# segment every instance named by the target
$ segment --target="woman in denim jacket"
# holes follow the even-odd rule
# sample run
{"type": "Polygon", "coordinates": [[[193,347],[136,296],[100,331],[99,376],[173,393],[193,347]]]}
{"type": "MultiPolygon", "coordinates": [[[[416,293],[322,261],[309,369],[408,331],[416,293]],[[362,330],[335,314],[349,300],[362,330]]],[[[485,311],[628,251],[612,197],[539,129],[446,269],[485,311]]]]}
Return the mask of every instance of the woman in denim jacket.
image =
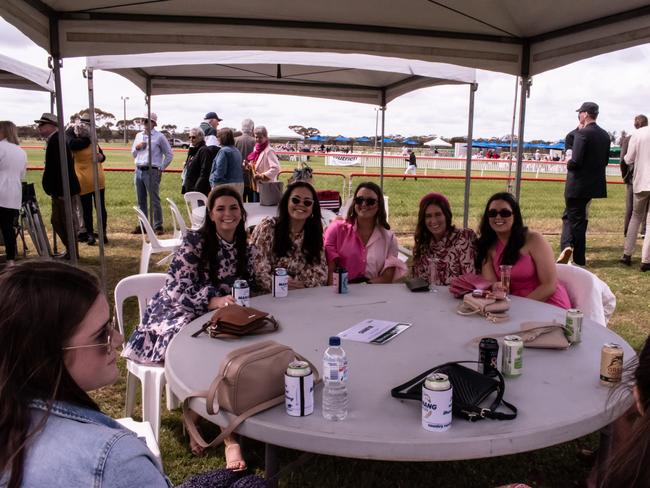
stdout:
{"type": "Polygon", "coordinates": [[[49,261],[29,261],[7,269],[0,276],[0,416],[0,486],[10,488],[63,487],[167,487],[171,485],[145,443],[102,412],[87,392],[114,383],[118,377],[116,348],[124,340],[113,326],[107,301],[100,289],[96,278],[84,271],[61,263],[49,261]]]}

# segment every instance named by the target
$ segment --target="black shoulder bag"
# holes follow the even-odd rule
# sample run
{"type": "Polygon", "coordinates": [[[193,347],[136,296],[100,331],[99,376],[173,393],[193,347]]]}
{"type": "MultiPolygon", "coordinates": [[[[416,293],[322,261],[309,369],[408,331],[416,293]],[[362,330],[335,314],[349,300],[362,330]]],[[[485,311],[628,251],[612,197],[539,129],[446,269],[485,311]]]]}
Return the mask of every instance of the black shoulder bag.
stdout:
{"type": "Polygon", "coordinates": [[[486,376],[459,363],[479,364],[475,361],[461,361],[459,362],[450,362],[433,368],[423,373],[401,385],[392,389],[390,394],[395,398],[416,400],[421,401],[422,395],[422,385],[428,375],[435,372],[447,374],[453,389],[452,396],[452,409],[453,415],[473,422],[487,418],[499,420],[511,420],[517,417],[517,410],[515,406],[507,402],[503,398],[505,390],[505,382],[501,373],[497,371],[497,378],[486,376]],[[490,406],[486,408],[480,405],[495,391],[496,397],[490,406]],[[513,413],[506,413],[497,411],[501,404],[513,413]]]}

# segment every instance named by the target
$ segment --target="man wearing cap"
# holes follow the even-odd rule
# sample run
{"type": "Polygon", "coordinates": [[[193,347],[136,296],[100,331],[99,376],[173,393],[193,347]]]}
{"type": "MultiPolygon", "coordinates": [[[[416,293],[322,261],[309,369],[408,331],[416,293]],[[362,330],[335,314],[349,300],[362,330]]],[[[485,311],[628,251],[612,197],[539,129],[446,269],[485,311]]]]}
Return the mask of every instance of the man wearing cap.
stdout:
{"type": "MultiPolygon", "coordinates": [[[[66,257],[69,257],[69,245],[76,245],[76,241],[72,243],[68,242],[63,184],[61,173],[61,165],[58,132],[58,118],[52,113],[43,113],[40,119],[34,121],[38,126],[38,130],[41,136],[46,139],[45,161],[42,182],[44,192],[51,197],[52,205],[51,223],[54,231],[66,248],[66,257]]],[[[66,144],[66,154],[70,192],[71,197],[80,193],[80,186],[74,168],[74,163],[72,155],[66,144]]]]}
{"type": "MultiPolygon", "coordinates": [[[[135,182],[138,204],[141,211],[151,219],[148,209],[147,196],[151,199],[151,203],[153,207],[153,220],[152,225],[155,231],[159,235],[163,233],[163,219],[159,193],[160,182],[162,173],[172,161],[173,153],[168,141],[164,135],[154,129],[157,124],[157,117],[156,113],[151,113],[151,121],[146,116],[142,118],[146,129],[137,134],[133,143],[132,150],[136,165],[135,182]],[[151,161],[149,161],[149,144],[151,148],[151,161]]],[[[138,225],[133,233],[141,233],[138,225]]]]}
{"type": "Polygon", "coordinates": [[[204,122],[200,124],[200,128],[204,131],[205,137],[205,141],[207,146],[219,146],[217,135],[217,129],[221,120],[215,112],[208,112],[204,118],[204,122]]]}
{"type": "Polygon", "coordinates": [[[567,175],[565,187],[565,210],[562,218],[563,222],[561,241],[562,252],[557,262],[566,262],[573,255],[573,263],[582,266],[586,265],[586,234],[588,223],[588,207],[592,198],[607,198],[606,177],[606,168],[608,163],[611,140],[608,133],[596,124],[599,111],[598,104],[591,102],[584,102],[577,111],[579,122],[583,128],[573,132],[574,137],[571,157],[567,161],[567,175]]]}

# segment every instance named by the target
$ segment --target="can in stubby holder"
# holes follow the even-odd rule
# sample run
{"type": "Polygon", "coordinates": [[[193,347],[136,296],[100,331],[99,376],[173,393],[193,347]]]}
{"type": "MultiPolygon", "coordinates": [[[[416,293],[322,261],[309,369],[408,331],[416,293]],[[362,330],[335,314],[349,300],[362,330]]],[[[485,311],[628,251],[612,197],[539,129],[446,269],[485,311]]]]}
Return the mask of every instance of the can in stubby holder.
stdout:
{"type": "Polygon", "coordinates": [[[567,338],[570,343],[577,343],[581,342],[581,336],[583,320],[584,315],[581,310],[577,309],[567,309],[565,324],[566,329],[565,334],[567,338]]]}
{"type": "Polygon", "coordinates": [[[523,371],[523,353],[524,347],[522,339],[519,336],[513,335],[504,336],[502,356],[502,374],[506,376],[513,377],[520,376],[523,371]]]}
{"type": "Polygon", "coordinates": [[[299,417],[309,415],[313,413],[314,405],[314,385],[313,374],[309,365],[306,361],[296,360],[290,363],[285,374],[285,404],[287,415],[299,417]]]}
{"type": "Polygon", "coordinates": [[[276,268],[273,275],[273,296],[277,298],[282,298],[288,296],[288,276],[286,268],[276,268]]]}
{"type": "Polygon", "coordinates": [[[431,373],[425,380],[422,386],[422,426],[425,430],[433,432],[441,432],[446,431],[451,427],[452,417],[452,388],[447,375],[440,373],[431,373]]]}
{"type": "Polygon", "coordinates": [[[600,383],[605,386],[612,387],[621,381],[622,377],[624,352],[621,346],[615,343],[607,343],[602,346],[601,353],[600,378],[600,383]]]}
{"type": "Polygon", "coordinates": [[[347,270],[343,267],[338,267],[334,270],[332,278],[335,293],[340,294],[347,294],[349,290],[348,285],[348,274],[347,270]]]}
{"type": "Polygon", "coordinates": [[[248,284],[246,280],[236,280],[233,285],[232,291],[232,295],[234,299],[236,304],[246,307],[250,306],[250,289],[248,284]]]}
{"type": "Polygon", "coordinates": [[[479,344],[478,372],[491,377],[497,376],[497,365],[499,345],[497,340],[493,338],[482,338],[479,344]]]}

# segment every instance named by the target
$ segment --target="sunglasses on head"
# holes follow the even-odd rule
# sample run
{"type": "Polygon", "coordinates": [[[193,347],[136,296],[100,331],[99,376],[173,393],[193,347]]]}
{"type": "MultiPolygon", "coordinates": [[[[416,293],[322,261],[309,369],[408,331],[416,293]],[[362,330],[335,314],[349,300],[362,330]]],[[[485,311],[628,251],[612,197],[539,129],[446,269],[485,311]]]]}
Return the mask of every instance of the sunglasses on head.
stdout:
{"type": "Polygon", "coordinates": [[[308,208],[312,206],[314,201],[307,199],[302,200],[298,197],[294,196],[289,200],[295,205],[299,205],[301,204],[308,208]]]}
{"type": "Polygon", "coordinates": [[[375,198],[354,197],[354,203],[357,205],[362,206],[365,202],[366,206],[371,207],[377,204],[378,200],[375,198]]]}
{"type": "Polygon", "coordinates": [[[495,209],[490,209],[487,213],[489,218],[497,218],[495,217],[500,216],[503,218],[507,218],[511,217],[513,214],[512,210],[506,209],[497,210],[495,209]]]}

